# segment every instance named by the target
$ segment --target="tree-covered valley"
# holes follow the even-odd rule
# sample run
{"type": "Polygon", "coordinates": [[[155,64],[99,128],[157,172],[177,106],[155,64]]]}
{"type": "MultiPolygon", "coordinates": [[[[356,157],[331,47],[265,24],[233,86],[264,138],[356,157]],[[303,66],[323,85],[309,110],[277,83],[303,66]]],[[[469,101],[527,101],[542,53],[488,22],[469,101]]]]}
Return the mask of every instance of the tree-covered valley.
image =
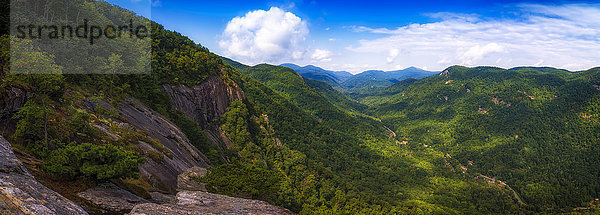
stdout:
{"type": "MultiPolygon", "coordinates": [[[[208,201],[202,206],[179,205],[164,199],[179,198],[193,187],[197,192],[264,201],[281,212],[303,214],[600,214],[600,68],[576,72],[544,67],[497,68],[452,66],[432,76],[401,80],[373,90],[345,91],[333,84],[302,75],[291,68],[268,64],[246,65],[218,55],[183,35],[125,9],[102,1],[73,1],[67,6],[45,1],[13,1],[39,5],[39,11],[18,15],[20,19],[41,22],[77,23],[77,17],[87,15],[117,25],[132,21],[151,26],[152,37],[138,40],[116,39],[97,46],[97,50],[109,52],[111,47],[122,47],[121,52],[105,56],[90,51],[83,54],[73,53],[88,48],[87,42],[67,41],[68,49],[10,36],[7,17],[3,17],[0,60],[0,134],[32,177],[27,176],[64,197],[64,201],[29,198],[59,213],[63,202],[70,201],[90,214],[120,214],[153,209],[155,214],[202,213],[234,206],[225,204],[218,208],[208,201]],[[133,195],[140,203],[124,210],[113,210],[81,194],[108,183],[133,195]],[[149,73],[113,74],[119,71],[152,69],[149,73]],[[203,169],[203,175],[181,176],[197,167],[203,169]],[[64,17],[48,15],[48,11],[66,11],[64,17]],[[151,43],[152,51],[148,54],[138,47],[151,43]],[[143,68],[147,55],[151,55],[151,68],[143,68]],[[79,61],[91,67],[74,66],[70,61],[79,61]],[[89,67],[103,74],[84,74],[89,67]],[[79,75],[67,72],[81,70],[79,75]],[[182,189],[182,180],[188,188],[182,189]]],[[[28,207],[27,198],[0,191],[0,213],[11,214],[28,207]]],[[[0,168],[0,187],[34,193],[22,184],[10,181],[17,171],[6,162],[0,168]]],[[[229,213],[278,213],[261,211],[239,211],[229,213]]],[[[2,149],[0,160],[8,157],[2,149]]]]}

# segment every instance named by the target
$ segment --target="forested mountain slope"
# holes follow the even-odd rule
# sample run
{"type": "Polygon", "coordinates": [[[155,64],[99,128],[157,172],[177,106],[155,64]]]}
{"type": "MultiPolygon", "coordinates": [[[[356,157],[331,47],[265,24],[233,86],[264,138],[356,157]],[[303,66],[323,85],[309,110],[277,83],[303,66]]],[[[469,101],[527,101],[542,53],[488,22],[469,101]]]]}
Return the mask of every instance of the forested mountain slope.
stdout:
{"type": "MultiPolygon", "coordinates": [[[[325,87],[326,83],[309,83],[313,80],[303,79],[295,72],[286,68],[268,65],[258,65],[240,70],[263,83],[275,91],[271,97],[280,97],[288,98],[299,107],[318,117],[322,114],[328,118],[316,118],[318,127],[301,129],[297,127],[282,129],[295,131],[287,135],[278,135],[283,138],[298,132],[303,135],[294,137],[309,143],[306,157],[321,159],[324,166],[330,166],[334,177],[326,183],[338,184],[336,190],[359,199],[375,197],[368,202],[390,204],[391,208],[383,207],[380,212],[389,213],[395,211],[401,213],[418,212],[429,213],[509,213],[513,210],[518,210],[519,206],[510,194],[491,197],[503,192],[499,187],[486,188],[484,183],[464,179],[462,174],[452,173],[452,168],[444,163],[444,155],[422,146],[409,146],[397,141],[393,132],[389,130],[381,135],[376,135],[387,128],[371,118],[365,118],[364,115],[346,114],[337,102],[330,102],[324,99],[329,92],[317,92],[308,86],[325,87]],[[321,129],[337,131],[326,136],[317,135],[315,140],[311,134],[321,129]],[[338,186],[340,183],[357,188],[350,192],[338,186]],[[479,209],[468,209],[470,204],[481,205],[479,209]],[[353,158],[347,155],[361,153],[353,158]],[[364,133],[364,130],[371,130],[371,134],[364,133]]],[[[298,126],[316,119],[306,115],[297,121],[298,126]]],[[[347,208],[343,210],[335,209],[340,213],[352,213],[352,209],[347,208]]],[[[347,203],[343,203],[333,200],[330,204],[350,206],[347,203]]],[[[292,123],[295,117],[289,116],[281,119],[292,123]]],[[[349,100],[344,95],[336,94],[342,100],[349,100]]],[[[284,109],[280,109],[272,114],[280,115],[284,109]]],[[[268,96],[256,97],[263,101],[268,96]]],[[[363,212],[370,211],[365,208],[363,212]]]]}
{"type": "Polygon", "coordinates": [[[307,83],[318,84],[312,80],[307,81],[293,70],[285,67],[262,64],[257,66],[240,69],[241,72],[263,83],[270,88],[274,90],[287,99],[293,102],[299,107],[317,117],[319,121],[330,127],[343,132],[363,136],[371,135],[384,137],[387,133],[381,126],[377,126],[375,121],[367,119],[361,119],[348,115],[352,113],[359,114],[355,108],[365,108],[359,104],[353,102],[341,94],[334,94],[334,90],[325,83],[321,82],[323,90],[330,90],[322,93],[316,91],[307,83]],[[336,103],[349,109],[346,111],[337,107],[336,103]],[[332,98],[337,96],[337,99],[332,98]]]}
{"type": "Polygon", "coordinates": [[[353,112],[362,113],[368,106],[360,103],[354,100],[349,98],[342,93],[336,90],[330,85],[325,82],[315,80],[307,78],[304,78],[305,83],[311,87],[312,89],[320,94],[324,97],[330,102],[338,107],[339,109],[353,112]]]}
{"type": "Polygon", "coordinates": [[[573,72],[549,68],[514,68],[509,70],[490,67],[471,68],[455,66],[447,69],[438,75],[417,81],[408,87],[404,86],[393,95],[379,94],[366,99],[371,107],[368,112],[378,117],[410,145],[427,145],[456,159],[470,171],[500,179],[508,184],[517,192],[533,211],[543,211],[554,212],[581,206],[589,206],[589,202],[600,196],[600,183],[598,179],[600,172],[600,105],[600,69],[596,68],[585,71],[573,72]]]}

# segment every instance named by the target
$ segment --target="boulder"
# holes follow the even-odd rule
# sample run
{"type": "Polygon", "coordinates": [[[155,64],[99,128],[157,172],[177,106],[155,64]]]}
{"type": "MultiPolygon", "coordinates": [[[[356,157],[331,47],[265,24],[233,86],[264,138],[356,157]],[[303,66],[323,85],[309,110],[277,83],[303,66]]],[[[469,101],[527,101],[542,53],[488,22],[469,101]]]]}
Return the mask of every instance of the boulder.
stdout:
{"type": "Polygon", "coordinates": [[[122,189],[111,183],[103,183],[79,193],[76,195],[92,203],[99,209],[104,213],[121,214],[130,212],[133,207],[137,204],[147,203],[150,202],[133,194],[127,191],[122,189]]]}

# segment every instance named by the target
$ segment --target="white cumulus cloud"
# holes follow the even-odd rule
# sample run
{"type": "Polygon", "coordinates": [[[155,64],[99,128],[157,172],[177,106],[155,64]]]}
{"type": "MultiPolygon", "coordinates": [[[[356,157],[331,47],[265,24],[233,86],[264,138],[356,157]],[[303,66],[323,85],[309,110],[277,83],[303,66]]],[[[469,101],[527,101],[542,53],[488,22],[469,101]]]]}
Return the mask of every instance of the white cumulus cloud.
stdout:
{"type": "Polygon", "coordinates": [[[254,64],[266,62],[271,63],[276,63],[289,60],[296,60],[301,59],[306,51],[303,44],[309,32],[306,22],[291,12],[287,12],[277,7],[271,7],[268,11],[262,10],[257,10],[249,12],[243,16],[233,18],[227,25],[218,44],[223,50],[225,56],[231,57],[244,63],[254,64]]]}

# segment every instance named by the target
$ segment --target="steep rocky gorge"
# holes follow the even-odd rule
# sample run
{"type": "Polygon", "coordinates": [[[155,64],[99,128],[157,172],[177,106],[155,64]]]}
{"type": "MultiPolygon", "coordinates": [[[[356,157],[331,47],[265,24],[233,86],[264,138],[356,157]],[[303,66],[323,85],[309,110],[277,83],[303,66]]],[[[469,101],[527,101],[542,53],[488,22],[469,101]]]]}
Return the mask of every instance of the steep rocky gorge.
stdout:
{"type": "MultiPolygon", "coordinates": [[[[209,159],[192,144],[190,140],[175,123],[133,98],[129,98],[116,104],[102,99],[91,99],[87,98],[80,107],[93,114],[98,106],[105,110],[114,110],[117,116],[102,116],[111,118],[108,122],[100,120],[91,125],[112,140],[117,141],[124,138],[113,128],[143,131],[151,140],[156,140],[165,147],[162,151],[151,143],[143,141],[129,142],[142,150],[145,155],[149,155],[149,151],[162,156],[160,161],[147,157],[146,162],[139,166],[141,178],[152,186],[151,197],[142,198],[112,183],[101,183],[76,195],[95,207],[95,211],[88,212],[117,214],[128,213],[133,208],[132,214],[177,214],[182,213],[191,214],[237,214],[242,213],[275,214],[292,214],[288,210],[270,205],[266,202],[242,199],[207,193],[203,185],[196,182],[190,175],[198,177],[206,174],[206,168],[211,165],[209,159]]],[[[17,214],[87,214],[82,207],[39,183],[35,179],[12,153],[10,143],[1,138],[0,154],[0,213],[17,214]]],[[[214,122],[224,113],[232,101],[246,99],[243,90],[234,82],[227,83],[218,76],[210,76],[200,84],[193,86],[178,85],[180,86],[163,85],[164,92],[171,100],[173,107],[198,123],[205,132],[210,142],[221,147],[227,147],[230,141],[214,122]]],[[[0,106],[0,118],[6,121],[23,106],[29,97],[29,93],[19,88],[4,89],[0,106]]]]}
{"type": "MultiPolygon", "coordinates": [[[[163,155],[162,162],[158,162],[147,158],[147,162],[140,166],[141,176],[150,183],[153,187],[171,194],[176,193],[178,175],[193,167],[200,167],[205,168],[211,165],[207,157],[195,147],[184,133],[172,122],[157,112],[152,110],[133,98],[129,98],[116,108],[118,114],[126,120],[120,126],[131,126],[147,133],[150,138],[159,140],[162,145],[167,149],[170,156],[163,155]]],[[[164,93],[170,97],[173,107],[198,123],[206,131],[209,141],[220,146],[229,142],[217,126],[210,126],[220,115],[224,113],[230,102],[246,98],[244,92],[236,85],[230,86],[217,76],[210,76],[200,84],[190,87],[183,85],[177,86],[163,85],[164,93]]],[[[145,152],[150,151],[161,153],[148,143],[139,140],[136,144],[145,152]]],[[[104,109],[116,109],[110,104],[103,101],[98,101],[104,109]]],[[[106,132],[109,136],[115,136],[109,132],[106,132]]]]}

